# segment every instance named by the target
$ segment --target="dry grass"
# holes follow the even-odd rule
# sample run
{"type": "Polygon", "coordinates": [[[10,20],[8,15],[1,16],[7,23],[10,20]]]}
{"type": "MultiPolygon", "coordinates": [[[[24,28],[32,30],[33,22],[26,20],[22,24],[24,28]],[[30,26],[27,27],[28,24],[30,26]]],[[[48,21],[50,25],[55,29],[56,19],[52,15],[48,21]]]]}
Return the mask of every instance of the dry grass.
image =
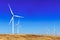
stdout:
{"type": "Polygon", "coordinates": [[[15,34],[13,35],[11,34],[0,34],[0,40],[60,40],[60,37],[58,36],[51,36],[39,35],[27,34],[19,34],[21,35],[17,34],[19,35],[15,34]]]}

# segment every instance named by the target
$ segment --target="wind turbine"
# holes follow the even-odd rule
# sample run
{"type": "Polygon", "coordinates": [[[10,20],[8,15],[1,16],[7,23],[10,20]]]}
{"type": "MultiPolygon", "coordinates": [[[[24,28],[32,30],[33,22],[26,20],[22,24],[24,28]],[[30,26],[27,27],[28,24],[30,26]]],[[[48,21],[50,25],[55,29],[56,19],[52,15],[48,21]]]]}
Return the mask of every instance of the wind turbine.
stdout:
{"type": "Polygon", "coordinates": [[[21,26],[20,21],[19,19],[17,25],[16,23],[17,29],[17,35],[19,33],[19,29],[20,27],[18,26],[21,26]]]}
{"type": "Polygon", "coordinates": [[[17,29],[17,35],[19,33],[19,29],[20,23],[19,19],[17,25],[16,23],[17,29]]]}
{"type": "Polygon", "coordinates": [[[12,23],[12,34],[14,34],[14,17],[21,18],[19,17],[23,18],[24,18],[24,17],[16,15],[15,16],[9,4],[8,5],[9,9],[12,15],[12,17],[9,23],[9,24],[12,23]]]}
{"type": "Polygon", "coordinates": [[[47,33],[47,35],[50,35],[49,31],[50,33],[50,24],[48,24],[47,30],[48,28],[47,33]]]}
{"type": "Polygon", "coordinates": [[[56,29],[54,24],[54,29],[53,29],[54,31],[54,35],[56,35],[56,29]]]}

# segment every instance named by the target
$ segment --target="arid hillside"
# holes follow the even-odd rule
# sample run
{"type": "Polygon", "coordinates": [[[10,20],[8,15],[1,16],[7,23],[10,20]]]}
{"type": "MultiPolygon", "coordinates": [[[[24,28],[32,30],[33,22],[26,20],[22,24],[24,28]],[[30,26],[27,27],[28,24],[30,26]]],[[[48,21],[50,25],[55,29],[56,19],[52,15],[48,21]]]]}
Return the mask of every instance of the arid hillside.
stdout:
{"type": "Polygon", "coordinates": [[[51,36],[39,35],[27,34],[13,34],[15,35],[11,34],[0,34],[0,40],[60,40],[60,37],[58,36],[51,36]]]}

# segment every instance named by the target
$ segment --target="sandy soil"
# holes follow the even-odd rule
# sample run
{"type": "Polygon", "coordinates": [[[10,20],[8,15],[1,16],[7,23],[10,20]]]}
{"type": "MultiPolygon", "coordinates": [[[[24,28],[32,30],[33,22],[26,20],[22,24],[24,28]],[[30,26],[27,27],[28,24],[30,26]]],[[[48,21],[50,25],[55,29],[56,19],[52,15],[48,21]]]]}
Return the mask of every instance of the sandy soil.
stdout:
{"type": "Polygon", "coordinates": [[[15,35],[11,34],[0,34],[0,40],[60,40],[60,37],[58,36],[49,36],[43,35],[39,35],[27,34],[13,34],[15,35]]]}

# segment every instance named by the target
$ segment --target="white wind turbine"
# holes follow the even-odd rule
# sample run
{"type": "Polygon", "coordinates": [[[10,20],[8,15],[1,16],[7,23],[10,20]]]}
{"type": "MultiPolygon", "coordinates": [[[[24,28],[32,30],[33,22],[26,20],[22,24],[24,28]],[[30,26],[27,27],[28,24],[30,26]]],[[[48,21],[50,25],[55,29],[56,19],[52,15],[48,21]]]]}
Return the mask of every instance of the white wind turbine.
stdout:
{"type": "Polygon", "coordinates": [[[20,22],[19,19],[17,25],[16,23],[17,29],[17,35],[19,32],[19,27],[20,29],[19,25],[20,27],[20,22]]]}
{"type": "Polygon", "coordinates": [[[53,29],[54,31],[54,35],[56,35],[56,29],[54,24],[54,29],[53,29]]]}
{"type": "Polygon", "coordinates": [[[16,15],[15,16],[9,4],[8,5],[9,9],[12,15],[12,17],[9,23],[9,25],[12,21],[12,34],[14,34],[14,17],[20,18],[24,18],[24,17],[16,15]]]}
{"type": "Polygon", "coordinates": [[[19,34],[19,29],[21,25],[20,21],[19,19],[17,25],[16,23],[17,29],[17,34],[19,34]]]}

